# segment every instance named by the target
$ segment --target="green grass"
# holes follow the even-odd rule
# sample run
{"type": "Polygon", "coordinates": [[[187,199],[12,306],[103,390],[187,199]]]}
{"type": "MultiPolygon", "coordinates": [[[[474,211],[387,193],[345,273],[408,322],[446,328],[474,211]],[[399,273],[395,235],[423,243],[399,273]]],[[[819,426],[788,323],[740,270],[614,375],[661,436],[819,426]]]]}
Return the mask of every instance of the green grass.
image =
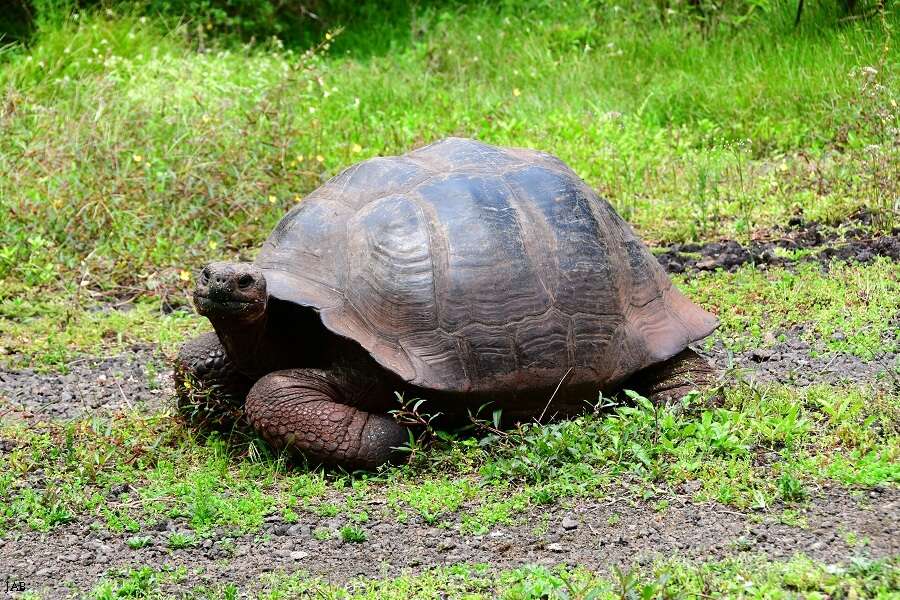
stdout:
{"type": "Polygon", "coordinates": [[[896,394],[863,387],[815,386],[803,389],[741,385],[725,389],[722,407],[655,407],[643,400],[545,426],[527,425],[498,438],[443,440],[405,466],[385,468],[375,474],[346,475],[287,468],[282,458],[268,456],[255,440],[196,437],[168,415],[125,414],[111,421],[94,418],[29,428],[8,424],[0,427],[0,436],[17,447],[0,456],[0,528],[48,530],[82,516],[97,519],[109,530],[137,535],[164,519],[179,519],[200,537],[216,529],[238,533],[258,531],[267,515],[290,513],[292,521],[303,521],[307,514],[344,519],[346,527],[356,530],[371,520],[420,518],[427,523],[481,534],[498,525],[514,523],[531,508],[566,498],[603,497],[629,480],[628,492],[664,507],[682,481],[700,481],[697,500],[714,500],[742,508],[767,508],[776,500],[802,504],[814,486],[826,480],[859,487],[900,483],[900,405],[896,394]],[[371,514],[362,502],[381,497],[385,509],[371,514]],[[133,492],[112,500],[109,491],[126,483],[133,492]],[[760,465],[758,455],[771,454],[775,458],[760,465]]]}
{"type": "Polygon", "coordinates": [[[675,277],[677,284],[697,303],[714,311],[721,322],[720,330],[707,341],[711,344],[719,338],[728,349],[738,352],[751,348],[771,345],[785,338],[788,328],[804,326],[803,338],[814,346],[813,350],[849,353],[868,360],[886,353],[896,352],[900,338],[900,322],[896,317],[900,312],[900,276],[896,263],[886,258],[880,258],[867,265],[832,262],[825,271],[815,262],[801,263],[791,268],[777,268],[761,271],[747,264],[734,273],[719,272],[705,272],[675,277]]]}
{"type": "Polygon", "coordinates": [[[612,201],[648,239],[682,239],[747,234],[803,207],[808,215],[839,221],[861,205],[874,209],[878,228],[890,228],[896,206],[898,154],[890,130],[897,127],[897,48],[884,45],[897,12],[840,26],[813,20],[796,32],[788,26],[792,3],[774,2],[773,12],[733,29],[724,25],[704,38],[689,18],[664,24],[636,9],[619,10],[572,1],[549,6],[512,3],[497,8],[477,3],[406,11],[412,27],[392,31],[396,45],[390,53],[369,52],[382,42],[362,25],[309,54],[272,45],[216,47],[199,54],[179,29],[167,33],[152,20],[89,14],[39,33],[30,48],[7,50],[0,78],[3,136],[0,140],[0,203],[8,217],[0,226],[0,276],[9,284],[73,294],[76,289],[102,296],[184,297],[192,273],[207,259],[251,254],[284,211],[325,177],[368,156],[399,152],[449,134],[476,136],[490,142],[538,147],[558,154],[612,201]]]}
{"type": "MultiPolygon", "coordinates": [[[[675,558],[659,562],[644,570],[617,571],[603,575],[581,568],[561,567],[529,567],[511,570],[492,570],[486,565],[454,565],[388,579],[356,579],[344,585],[336,585],[301,573],[290,575],[276,573],[265,578],[249,597],[272,600],[297,597],[309,597],[347,600],[388,599],[406,600],[445,597],[475,599],[496,598],[511,600],[586,598],[609,600],[624,598],[684,598],[731,597],[763,599],[799,598],[895,598],[900,584],[900,565],[896,559],[877,561],[858,560],[845,567],[824,565],[799,554],[784,562],[769,562],[753,556],[712,562],[691,562],[675,558]]],[[[86,597],[97,600],[116,597],[161,598],[175,597],[163,591],[168,583],[185,579],[183,573],[143,568],[112,574],[86,597]]],[[[187,593],[189,598],[235,598],[240,590],[228,582],[212,588],[195,587],[187,593]]]]}
{"type": "Polygon", "coordinates": [[[85,296],[73,299],[59,293],[48,293],[38,297],[32,294],[27,287],[7,285],[0,281],[0,354],[12,366],[33,366],[45,370],[65,371],[67,364],[83,355],[97,356],[118,353],[136,345],[156,346],[163,356],[172,356],[183,341],[201,331],[209,329],[208,323],[192,312],[177,310],[167,313],[162,310],[158,301],[146,297],[118,304],[102,303],[85,296]]]}
{"type": "Polygon", "coordinates": [[[364,543],[367,539],[367,535],[363,529],[357,526],[347,524],[349,525],[342,526],[339,531],[342,541],[350,543],[364,543]]]}

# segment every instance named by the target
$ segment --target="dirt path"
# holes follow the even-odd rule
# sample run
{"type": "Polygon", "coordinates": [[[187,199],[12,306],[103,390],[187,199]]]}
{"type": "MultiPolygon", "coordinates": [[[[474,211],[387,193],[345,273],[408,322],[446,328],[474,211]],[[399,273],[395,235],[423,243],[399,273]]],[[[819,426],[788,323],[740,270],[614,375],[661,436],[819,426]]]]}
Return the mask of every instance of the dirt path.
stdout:
{"type": "MultiPolygon", "coordinates": [[[[182,585],[189,586],[232,581],[242,589],[254,588],[260,576],[271,571],[295,572],[299,569],[338,583],[357,576],[390,577],[455,563],[488,563],[497,570],[531,564],[545,565],[576,564],[606,572],[614,565],[647,564],[658,557],[717,558],[744,553],[760,553],[774,559],[788,558],[798,551],[828,564],[844,563],[856,556],[876,558],[900,554],[900,489],[889,487],[858,493],[834,488],[821,489],[803,511],[804,527],[779,523],[780,507],[775,507],[764,513],[742,513],[717,504],[697,504],[685,493],[661,513],[648,505],[615,498],[597,501],[583,500],[549,508],[536,508],[519,519],[520,525],[496,528],[486,535],[461,535],[455,524],[446,530],[413,519],[402,525],[390,517],[376,518],[363,526],[368,539],[361,543],[343,543],[335,531],[344,523],[341,518],[328,519],[305,514],[297,525],[271,520],[259,534],[225,538],[215,534],[191,548],[173,551],[166,546],[171,532],[183,529],[184,523],[166,522],[151,533],[150,545],[137,551],[127,548],[126,537],[93,530],[88,520],[69,524],[49,534],[31,532],[17,533],[0,542],[0,563],[12,577],[53,598],[91,589],[109,569],[141,565],[188,567],[191,574],[182,585]],[[330,540],[319,541],[311,533],[321,527],[333,533],[330,540]]],[[[372,500],[369,509],[378,513],[381,500],[372,500]]]]}

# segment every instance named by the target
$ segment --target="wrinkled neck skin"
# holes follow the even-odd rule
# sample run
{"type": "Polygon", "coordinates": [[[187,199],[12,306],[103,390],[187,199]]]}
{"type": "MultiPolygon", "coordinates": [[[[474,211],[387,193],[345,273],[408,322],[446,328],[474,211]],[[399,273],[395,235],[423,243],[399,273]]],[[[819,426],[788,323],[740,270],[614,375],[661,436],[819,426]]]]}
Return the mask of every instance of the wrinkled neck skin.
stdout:
{"type": "Polygon", "coordinates": [[[268,320],[268,314],[265,312],[253,321],[246,322],[223,319],[209,318],[217,335],[225,348],[228,356],[239,372],[250,377],[265,375],[266,370],[263,366],[265,353],[263,348],[268,320]]]}

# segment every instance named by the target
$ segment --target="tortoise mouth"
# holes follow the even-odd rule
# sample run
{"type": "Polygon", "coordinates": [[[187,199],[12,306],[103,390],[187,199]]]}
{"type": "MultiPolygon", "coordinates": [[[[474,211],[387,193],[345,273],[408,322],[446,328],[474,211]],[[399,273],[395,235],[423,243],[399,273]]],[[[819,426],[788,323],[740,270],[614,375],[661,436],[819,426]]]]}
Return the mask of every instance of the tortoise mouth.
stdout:
{"type": "Polygon", "coordinates": [[[252,301],[232,300],[220,300],[212,298],[205,294],[194,293],[194,302],[198,313],[204,316],[211,317],[223,317],[236,318],[242,320],[251,320],[259,316],[264,312],[266,303],[258,300],[252,301]]]}

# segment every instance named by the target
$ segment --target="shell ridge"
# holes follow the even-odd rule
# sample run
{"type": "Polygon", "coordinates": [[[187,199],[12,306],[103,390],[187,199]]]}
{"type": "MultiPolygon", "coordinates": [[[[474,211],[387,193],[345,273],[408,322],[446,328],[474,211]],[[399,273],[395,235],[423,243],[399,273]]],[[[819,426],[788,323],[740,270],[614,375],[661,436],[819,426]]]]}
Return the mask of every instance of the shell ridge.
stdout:
{"type": "MultiPolygon", "coordinates": [[[[534,217],[524,210],[522,201],[517,192],[508,181],[504,175],[497,178],[507,190],[509,192],[510,204],[513,209],[514,217],[518,225],[523,237],[522,243],[525,250],[525,255],[528,260],[537,279],[549,298],[551,307],[555,306],[556,302],[555,296],[546,283],[540,269],[533,256],[531,247],[533,242],[529,244],[529,238],[533,232],[532,228],[523,226],[523,221],[520,217],[523,213],[531,219],[528,220],[533,221],[534,217]]],[[[552,242],[555,248],[557,241],[554,236],[552,242]]],[[[529,222],[529,225],[534,225],[534,223],[529,222]]]]}

